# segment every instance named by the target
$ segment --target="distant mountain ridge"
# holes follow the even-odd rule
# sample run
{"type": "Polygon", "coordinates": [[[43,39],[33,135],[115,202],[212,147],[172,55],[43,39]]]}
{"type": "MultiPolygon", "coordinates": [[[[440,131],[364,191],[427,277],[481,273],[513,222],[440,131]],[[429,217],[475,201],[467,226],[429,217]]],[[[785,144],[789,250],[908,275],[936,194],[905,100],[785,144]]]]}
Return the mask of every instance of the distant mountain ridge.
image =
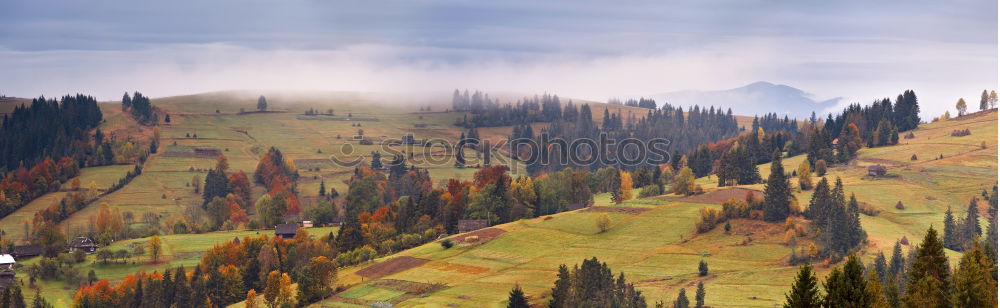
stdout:
{"type": "Polygon", "coordinates": [[[734,114],[751,116],[774,112],[780,115],[786,115],[791,118],[804,119],[809,117],[814,110],[819,116],[825,109],[835,106],[843,97],[838,97],[820,101],[815,100],[812,95],[802,90],[790,86],[761,81],[744,86],[726,90],[704,91],[687,90],[654,94],[653,98],[660,104],[666,102],[676,106],[707,106],[711,105],[725,109],[730,107],[734,114]]]}

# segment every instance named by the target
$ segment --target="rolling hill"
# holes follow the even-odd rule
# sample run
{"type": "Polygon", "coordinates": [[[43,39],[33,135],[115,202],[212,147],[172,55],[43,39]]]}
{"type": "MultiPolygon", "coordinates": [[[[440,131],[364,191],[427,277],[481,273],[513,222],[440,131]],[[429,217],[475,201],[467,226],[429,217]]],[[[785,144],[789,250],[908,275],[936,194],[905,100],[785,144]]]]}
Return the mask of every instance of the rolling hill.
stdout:
{"type": "MultiPolygon", "coordinates": [[[[717,227],[708,233],[696,234],[693,228],[702,207],[719,207],[726,198],[746,194],[743,190],[719,189],[709,177],[697,181],[710,190],[706,195],[693,197],[665,196],[628,201],[620,205],[611,205],[607,195],[599,196],[595,207],[496,226],[483,233],[461,234],[450,237],[459,245],[448,250],[435,242],[341,271],[340,282],[346,290],[321,303],[321,307],[359,307],[381,302],[393,303],[400,307],[502,307],[509,291],[516,283],[524,289],[532,304],[545,305],[559,264],[576,265],[586,258],[596,257],[637,285],[650,303],[671,300],[682,287],[691,291],[698,282],[705,282],[707,294],[706,304],[716,307],[771,307],[783,301],[797,268],[785,263],[792,249],[784,240],[784,227],[751,220],[734,220],[729,234],[717,227]],[[612,229],[602,233],[595,224],[596,217],[606,213],[612,217],[612,229]],[[701,259],[709,263],[710,275],[698,277],[698,263],[701,259]],[[392,269],[387,271],[358,271],[371,267],[392,269]]],[[[862,258],[868,263],[879,250],[888,251],[899,238],[919,239],[930,225],[940,230],[944,211],[950,205],[960,213],[970,198],[991,187],[997,182],[997,112],[993,110],[951,120],[925,124],[913,132],[915,138],[902,140],[899,145],[861,150],[858,159],[850,164],[830,168],[827,178],[843,178],[846,191],[879,211],[876,216],[862,216],[862,223],[869,236],[862,258]],[[889,166],[887,177],[873,179],[866,176],[866,167],[873,164],[889,166]],[[972,136],[950,137],[952,129],[972,130],[972,136]],[[897,201],[904,202],[904,209],[895,209],[897,201]]],[[[786,170],[793,170],[805,155],[784,160],[786,170]]],[[[811,191],[796,193],[799,204],[808,204],[811,191]]],[[[734,189],[762,190],[762,185],[750,185],[734,189]]],[[[822,277],[830,269],[821,265],[817,270],[822,277]]],[[[767,177],[768,165],[761,165],[762,176],[767,177]]],[[[806,245],[811,239],[800,238],[797,245],[806,245]]],[[[959,253],[948,251],[954,263],[959,253]]]]}
{"type": "Polygon", "coordinates": [[[817,114],[823,114],[824,110],[835,106],[842,99],[838,97],[825,100],[817,100],[810,94],[802,90],[790,86],[760,81],[745,86],[726,90],[700,91],[688,90],[662,93],[651,96],[659,102],[667,102],[673,105],[689,106],[696,105],[708,106],[710,105],[731,108],[734,114],[747,115],[759,115],[765,112],[775,112],[781,115],[786,115],[790,118],[807,119],[814,110],[817,114]]]}

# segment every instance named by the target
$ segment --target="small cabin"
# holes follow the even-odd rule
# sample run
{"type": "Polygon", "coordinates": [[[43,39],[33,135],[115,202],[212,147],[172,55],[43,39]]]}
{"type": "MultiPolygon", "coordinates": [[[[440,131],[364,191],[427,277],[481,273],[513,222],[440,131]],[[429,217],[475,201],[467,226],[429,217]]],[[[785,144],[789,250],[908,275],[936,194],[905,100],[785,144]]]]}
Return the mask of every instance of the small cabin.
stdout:
{"type": "Polygon", "coordinates": [[[275,226],[275,235],[284,239],[290,239],[294,237],[296,232],[298,228],[297,224],[291,223],[293,224],[280,224],[275,226]]]}
{"type": "Polygon", "coordinates": [[[459,233],[463,233],[477,230],[485,228],[489,226],[488,220],[483,219],[476,219],[472,220],[459,220],[457,227],[459,233]]]}
{"type": "Polygon", "coordinates": [[[873,166],[869,166],[867,170],[868,170],[868,176],[876,177],[885,176],[887,172],[887,168],[885,166],[879,165],[875,165],[873,166]]]}
{"type": "Polygon", "coordinates": [[[13,248],[12,256],[16,259],[24,259],[42,255],[43,247],[40,245],[20,245],[13,248]]]}
{"type": "Polygon", "coordinates": [[[81,250],[87,253],[94,253],[97,248],[97,244],[93,240],[88,237],[75,237],[69,245],[69,252],[74,252],[78,250],[81,250]]]}

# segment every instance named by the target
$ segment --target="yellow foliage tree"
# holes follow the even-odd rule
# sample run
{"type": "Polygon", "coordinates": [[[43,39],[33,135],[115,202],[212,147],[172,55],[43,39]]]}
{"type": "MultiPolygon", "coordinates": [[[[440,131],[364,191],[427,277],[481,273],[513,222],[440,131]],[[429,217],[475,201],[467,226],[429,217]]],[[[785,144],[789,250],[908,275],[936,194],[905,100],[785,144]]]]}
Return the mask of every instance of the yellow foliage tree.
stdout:
{"type": "Polygon", "coordinates": [[[803,160],[802,164],[798,167],[797,174],[799,185],[802,190],[811,190],[813,186],[812,179],[811,170],[810,165],[808,160],[803,160]]]}
{"type": "Polygon", "coordinates": [[[620,176],[621,175],[621,182],[619,189],[621,196],[621,200],[629,200],[633,198],[633,183],[632,178],[630,173],[621,170],[620,176]]]}
{"type": "Polygon", "coordinates": [[[596,218],[596,225],[600,231],[601,233],[605,232],[610,229],[611,225],[611,219],[609,215],[605,213],[601,215],[596,218]]]}
{"type": "Polygon", "coordinates": [[[162,244],[161,240],[159,236],[153,236],[149,242],[149,251],[150,257],[153,263],[157,263],[159,258],[162,253],[162,244]]]}
{"type": "Polygon", "coordinates": [[[672,186],[672,189],[675,194],[684,195],[688,195],[693,194],[695,190],[694,177],[693,173],[691,169],[687,167],[683,167],[680,171],[675,177],[675,180],[672,186]]]}

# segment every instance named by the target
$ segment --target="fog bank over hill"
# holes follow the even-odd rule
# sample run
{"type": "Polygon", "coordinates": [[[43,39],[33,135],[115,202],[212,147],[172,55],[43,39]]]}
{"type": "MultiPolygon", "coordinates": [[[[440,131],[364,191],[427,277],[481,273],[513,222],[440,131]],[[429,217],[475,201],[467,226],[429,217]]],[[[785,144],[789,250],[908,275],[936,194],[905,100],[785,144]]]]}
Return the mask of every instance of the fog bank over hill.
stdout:
{"type": "Polygon", "coordinates": [[[802,119],[808,118],[814,110],[819,117],[836,106],[843,99],[839,97],[824,99],[818,99],[811,94],[799,89],[790,86],[761,81],[741,87],[724,90],[712,90],[706,91],[690,90],[661,93],[652,96],[661,104],[666,102],[676,106],[720,106],[724,109],[731,108],[734,114],[741,115],[761,115],[765,113],[773,112],[793,118],[802,119]]]}

